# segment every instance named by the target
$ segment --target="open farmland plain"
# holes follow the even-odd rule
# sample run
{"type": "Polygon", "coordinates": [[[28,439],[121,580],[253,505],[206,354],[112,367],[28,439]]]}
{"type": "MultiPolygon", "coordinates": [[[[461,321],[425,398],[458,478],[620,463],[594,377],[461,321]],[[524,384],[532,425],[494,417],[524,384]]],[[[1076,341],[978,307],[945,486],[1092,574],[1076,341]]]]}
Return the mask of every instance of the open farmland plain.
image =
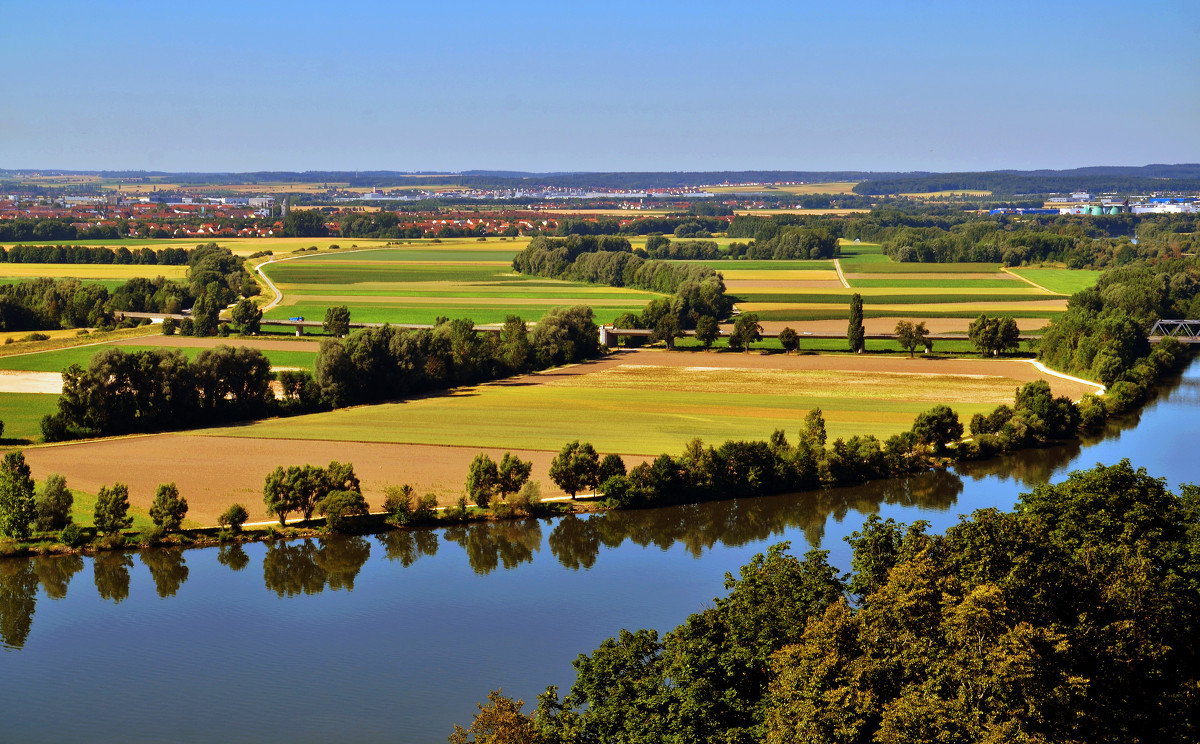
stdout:
{"type": "MultiPolygon", "coordinates": [[[[481,450],[496,458],[509,449],[534,462],[534,475],[548,496],[559,495],[547,476],[550,461],[560,445],[575,438],[592,442],[600,453],[620,452],[631,465],[664,452],[678,454],[696,436],[715,446],[728,439],[764,439],[776,428],[794,436],[809,409],[822,408],[830,438],[869,434],[884,438],[909,428],[916,415],[938,403],[949,403],[965,418],[1011,400],[1016,386],[1043,376],[1034,366],[1022,361],[964,360],[770,355],[643,350],[616,354],[598,361],[405,401],[187,433],[131,437],[30,448],[25,453],[37,479],[59,471],[73,487],[91,491],[117,480],[130,484],[132,503],[147,508],[159,481],[175,480],[191,506],[191,517],[208,524],[235,499],[245,504],[255,518],[266,519],[260,496],[263,479],[276,465],[324,464],[333,459],[352,462],[363,481],[367,500],[378,507],[387,484],[409,483],[449,504],[461,494],[469,462],[481,450]]],[[[1048,376],[1055,393],[1077,397],[1095,388],[1048,376]]]]}
{"type": "Polygon", "coordinates": [[[478,324],[499,323],[513,313],[528,321],[537,321],[552,307],[585,304],[593,308],[598,322],[609,322],[624,311],[639,312],[656,294],[649,292],[576,283],[521,275],[511,271],[511,259],[526,241],[482,242],[472,240],[416,244],[366,250],[329,252],[263,263],[260,268],[284,294],[283,302],[266,313],[268,318],[304,317],[320,321],[329,306],[348,305],[354,322],[433,323],[438,316],[471,318],[478,324]]]}
{"type": "Polygon", "coordinates": [[[37,278],[66,279],[77,279],[85,283],[104,285],[110,292],[134,277],[153,278],[161,276],[169,279],[182,281],[186,278],[188,267],[183,265],[95,264],[58,264],[8,263],[0,263],[0,284],[13,284],[37,278]]]}
{"type": "Polygon", "coordinates": [[[843,277],[839,277],[832,261],[753,261],[714,264],[724,274],[728,291],[737,298],[738,310],[757,313],[766,329],[776,331],[787,325],[802,332],[822,333],[844,331],[851,296],[857,293],[863,296],[865,324],[868,333],[891,333],[899,319],[924,320],[933,333],[966,332],[968,324],[980,314],[1013,316],[1023,331],[1038,330],[1051,318],[1065,311],[1069,294],[1094,282],[1098,273],[1050,269],[1005,270],[998,264],[966,264],[896,263],[882,253],[879,245],[843,242],[842,255],[837,262],[843,277]]]}

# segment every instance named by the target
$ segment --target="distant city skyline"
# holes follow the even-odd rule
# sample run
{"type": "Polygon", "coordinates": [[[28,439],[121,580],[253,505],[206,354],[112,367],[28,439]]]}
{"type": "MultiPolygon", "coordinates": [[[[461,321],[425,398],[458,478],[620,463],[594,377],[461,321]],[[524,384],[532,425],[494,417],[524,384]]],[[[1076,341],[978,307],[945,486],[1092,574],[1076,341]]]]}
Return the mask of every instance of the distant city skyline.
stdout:
{"type": "Polygon", "coordinates": [[[9,5],[0,16],[0,168],[241,172],[268,170],[519,171],[697,171],[752,170],[964,171],[1200,162],[1200,20],[1189,2],[1094,3],[1067,13],[1024,1],[988,7],[955,3],[611,3],[579,7],[536,1],[504,6],[467,2],[446,6],[351,2],[334,5],[267,0],[249,5],[216,0],[204,4],[47,2],[9,5]]]}

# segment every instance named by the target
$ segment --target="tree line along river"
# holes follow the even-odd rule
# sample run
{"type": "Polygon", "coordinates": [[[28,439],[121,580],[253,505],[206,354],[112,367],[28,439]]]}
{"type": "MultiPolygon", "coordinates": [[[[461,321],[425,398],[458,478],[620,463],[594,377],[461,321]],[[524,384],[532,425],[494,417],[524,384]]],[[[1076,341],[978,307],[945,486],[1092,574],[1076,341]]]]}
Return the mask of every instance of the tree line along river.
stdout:
{"type": "Polygon", "coordinates": [[[976,508],[1011,508],[1020,492],[1073,470],[1127,458],[1175,488],[1200,476],[1192,448],[1200,436],[1200,362],[1194,360],[1181,376],[1163,383],[1159,396],[1138,414],[1111,424],[1102,437],[901,479],[800,494],[576,517],[477,524],[372,536],[77,556],[0,559],[0,698],[5,701],[0,740],[51,742],[263,741],[444,741],[453,722],[467,723],[491,688],[532,702],[547,684],[570,687],[573,659],[623,628],[670,629],[723,593],[722,578],[777,541],[789,540],[796,554],[813,547],[831,550],[831,562],[849,571],[849,546],[843,541],[872,512],[904,522],[926,519],[939,532],[976,508]]]}

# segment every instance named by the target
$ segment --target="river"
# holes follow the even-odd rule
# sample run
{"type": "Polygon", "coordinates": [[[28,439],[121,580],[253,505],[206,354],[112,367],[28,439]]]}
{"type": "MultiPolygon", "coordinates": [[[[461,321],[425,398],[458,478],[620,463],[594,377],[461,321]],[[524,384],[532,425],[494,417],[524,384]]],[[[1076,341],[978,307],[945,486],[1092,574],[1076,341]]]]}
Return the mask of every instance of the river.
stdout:
{"type": "Polygon", "coordinates": [[[844,540],[872,512],[904,522],[926,519],[938,532],[979,507],[1011,508],[1020,493],[1041,482],[1063,480],[1069,471],[1128,458],[1173,488],[1200,479],[1194,444],[1200,440],[1200,361],[1195,361],[1135,417],[1110,426],[1103,437],[910,478],[811,493],[564,519],[486,524],[367,537],[78,557],[0,559],[0,740],[40,742],[204,742],[444,741],[454,721],[467,725],[478,702],[494,687],[532,703],[547,684],[570,687],[573,659],[623,628],[669,629],[722,593],[723,577],[775,542],[791,540],[793,552],[828,548],[834,563],[848,570],[849,550],[844,540]]]}

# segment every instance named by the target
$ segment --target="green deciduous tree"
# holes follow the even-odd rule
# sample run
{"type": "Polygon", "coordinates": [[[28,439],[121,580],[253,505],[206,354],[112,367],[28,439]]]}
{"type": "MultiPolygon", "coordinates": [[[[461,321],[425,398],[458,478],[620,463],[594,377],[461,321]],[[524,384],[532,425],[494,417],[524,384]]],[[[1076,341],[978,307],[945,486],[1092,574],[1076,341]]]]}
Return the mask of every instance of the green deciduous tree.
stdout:
{"type": "Polygon", "coordinates": [[[249,514],[246,508],[239,503],[234,503],[224,512],[218,517],[218,524],[222,527],[228,528],[232,533],[236,534],[240,533],[244,524],[249,519],[249,514]]]}
{"type": "Polygon", "coordinates": [[[499,474],[497,465],[487,453],[478,453],[469,466],[466,484],[467,495],[479,508],[486,508],[497,491],[499,479],[499,474]]]}
{"type": "Polygon", "coordinates": [[[46,479],[41,492],[38,496],[36,504],[37,522],[37,528],[42,531],[61,530],[71,522],[71,511],[73,504],[73,493],[67,488],[65,478],[59,474],[50,474],[46,479]]]}
{"type": "Polygon", "coordinates": [[[532,461],[523,461],[507,451],[502,458],[498,470],[497,491],[501,499],[507,499],[508,494],[514,494],[520,491],[530,476],[532,469],[532,461]]]}
{"type": "Polygon", "coordinates": [[[695,331],[696,337],[705,350],[709,350],[719,336],[719,325],[717,321],[714,317],[707,315],[702,315],[697,319],[695,331]]]}
{"type": "Polygon", "coordinates": [[[683,336],[684,334],[677,316],[672,313],[666,313],[659,319],[654,328],[650,338],[652,343],[659,341],[663,342],[668,350],[673,350],[675,345],[675,340],[683,336]]]}
{"type": "Polygon", "coordinates": [[[0,465],[0,531],[5,535],[19,539],[29,538],[32,525],[36,517],[36,510],[34,484],[29,467],[20,451],[6,453],[0,465]]]}
{"type": "Polygon", "coordinates": [[[751,343],[761,340],[762,327],[757,314],[753,313],[741,313],[735,320],[733,329],[730,336],[729,344],[731,349],[749,351],[751,343]]]}
{"type": "Polygon", "coordinates": [[[500,356],[506,366],[515,373],[523,372],[528,368],[532,346],[530,341],[527,327],[525,323],[518,315],[507,315],[500,334],[500,356]]]}
{"type": "Polygon", "coordinates": [[[587,488],[596,488],[599,463],[598,454],[590,443],[581,443],[577,440],[565,445],[552,461],[549,472],[550,477],[560,488],[574,499],[578,492],[587,488]]]}
{"type": "Polygon", "coordinates": [[[813,408],[807,412],[802,430],[799,435],[800,441],[813,450],[823,450],[827,440],[827,435],[823,412],[820,408],[813,408]]]}
{"type": "Polygon", "coordinates": [[[848,327],[848,342],[850,351],[857,353],[864,351],[865,330],[863,323],[863,302],[860,294],[856,293],[851,297],[848,327]]]}
{"type": "Polygon", "coordinates": [[[915,323],[905,320],[897,321],[895,332],[901,347],[910,352],[910,358],[915,357],[915,350],[920,347],[929,346],[928,331],[924,322],[915,323]]]}
{"type": "Polygon", "coordinates": [[[320,514],[326,517],[326,524],[329,531],[334,532],[347,532],[352,523],[352,517],[358,516],[363,517],[369,515],[369,507],[362,494],[356,491],[337,490],[331,492],[320,500],[317,507],[320,514]]]}
{"type": "Polygon", "coordinates": [[[1019,330],[1014,319],[1009,316],[990,318],[985,314],[981,314],[977,319],[970,324],[968,331],[968,339],[980,352],[984,356],[993,356],[1001,352],[1014,351],[1019,348],[1019,330]]]}
{"type": "Polygon", "coordinates": [[[178,530],[188,511],[188,505],[186,499],[180,496],[177,486],[174,482],[166,484],[160,484],[157,489],[155,498],[150,509],[150,517],[156,525],[168,531],[178,530]]]}
{"type": "Polygon", "coordinates": [[[101,487],[97,495],[94,511],[94,525],[99,534],[114,534],[132,526],[133,518],[127,515],[130,505],[128,499],[128,488],[125,484],[117,482],[111,487],[101,487]]]}
{"type": "Polygon", "coordinates": [[[390,520],[399,525],[407,524],[411,519],[416,507],[415,500],[415,490],[409,483],[399,486],[390,485],[384,488],[385,499],[382,507],[390,520]]]}
{"type": "Polygon", "coordinates": [[[350,317],[350,312],[348,306],[344,305],[340,306],[332,307],[327,308],[323,323],[323,330],[327,333],[339,338],[347,335],[349,331],[350,317]]]}
{"type": "Polygon", "coordinates": [[[240,327],[242,334],[258,334],[263,314],[261,308],[250,299],[242,299],[234,307],[231,314],[232,320],[240,327]]]}
{"type": "Polygon", "coordinates": [[[193,336],[209,336],[216,333],[221,306],[220,299],[220,290],[217,282],[212,282],[200,292],[192,308],[193,336]]]}
{"type": "Polygon", "coordinates": [[[945,405],[938,405],[918,415],[912,427],[912,431],[916,436],[918,442],[932,446],[938,451],[942,451],[948,443],[959,441],[963,434],[963,427],[956,412],[945,405]]]}
{"type": "Polygon", "coordinates": [[[798,349],[800,340],[799,334],[793,329],[789,327],[785,327],[779,333],[778,338],[786,354],[789,354],[798,349]]]}
{"type": "Polygon", "coordinates": [[[610,478],[617,476],[623,476],[627,474],[626,466],[620,455],[613,453],[609,453],[600,460],[597,471],[597,479],[598,483],[602,484],[610,478]]]}

